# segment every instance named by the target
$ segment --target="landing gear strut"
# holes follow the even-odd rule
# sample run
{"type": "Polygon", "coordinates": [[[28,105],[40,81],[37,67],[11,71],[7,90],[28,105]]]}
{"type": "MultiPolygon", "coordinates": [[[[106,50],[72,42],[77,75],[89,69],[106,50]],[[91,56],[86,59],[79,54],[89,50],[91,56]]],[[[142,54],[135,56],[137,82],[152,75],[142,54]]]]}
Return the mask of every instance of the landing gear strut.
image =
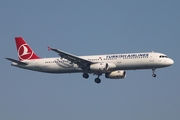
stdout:
{"type": "Polygon", "coordinates": [[[153,74],[151,75],[154,77],[156,77],[155,70],[155,68],[153,68],[152,71],[153,74]]]}

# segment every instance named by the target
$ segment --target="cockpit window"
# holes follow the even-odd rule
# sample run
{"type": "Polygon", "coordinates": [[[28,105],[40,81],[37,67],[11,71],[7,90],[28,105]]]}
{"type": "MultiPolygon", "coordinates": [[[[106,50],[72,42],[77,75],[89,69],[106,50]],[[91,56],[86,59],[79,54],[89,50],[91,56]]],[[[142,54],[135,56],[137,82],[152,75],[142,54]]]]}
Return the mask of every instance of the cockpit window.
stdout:
{"type": "Polygon", "coordinates": [[[159,58],[168,58],[168,57],[164,55],[160,55],[159,58]]]}

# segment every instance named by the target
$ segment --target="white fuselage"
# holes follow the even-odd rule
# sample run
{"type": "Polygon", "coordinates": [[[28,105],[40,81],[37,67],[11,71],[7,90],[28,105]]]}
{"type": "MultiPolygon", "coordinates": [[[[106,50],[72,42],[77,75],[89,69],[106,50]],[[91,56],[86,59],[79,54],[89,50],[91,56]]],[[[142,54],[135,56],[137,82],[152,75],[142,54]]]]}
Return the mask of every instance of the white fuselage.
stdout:
{"type": "MultiPolygon", "coordinates": [[[[128,70],[145,69],[149,69],[166,67],[171,65],[174,63],[172,59],[168,58],[165,54],[152,52],[148,52],[146,53],[137,53],[119,54],[115,54],[101,55],[81,56],[78,57],[91,61],[95,63],[110,63],[115,64],[116,68],[112,70],[128,70]]],[[[57,57],[59,58],[48,58],[38,59],[28,60],[22,61],[28,64],[26,65],[21,65],[14,62],[11,64],[14,66],[26,69],[43,72],[50,73],[69,73],[82,72],[86,72],[77,66],[79,65],[72,63],[71,62],[63,58],[57,57]]],[[[94,72],[90,70],[89,73],[94,72]]]]}

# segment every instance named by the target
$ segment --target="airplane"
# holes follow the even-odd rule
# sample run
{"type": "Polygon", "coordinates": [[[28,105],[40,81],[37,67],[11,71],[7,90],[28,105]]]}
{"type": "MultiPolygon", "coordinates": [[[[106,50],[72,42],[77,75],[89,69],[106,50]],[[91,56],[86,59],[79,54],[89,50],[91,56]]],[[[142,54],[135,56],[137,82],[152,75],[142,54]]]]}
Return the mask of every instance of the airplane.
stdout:
{"type": "Polygon", "coordinates": [[[121,54],[114,54],[98,55],[82,56],[78,56],[65,52],[61,50],[49,47],[47,49],[56,52],[59,56],[60,57],[52,58],[40,58],[31,48],[22,37],[15,37],[15,39],[19,60],[16,60],[11,58],[7,58],[5,59],[12,61],[11,65],[17,67],[30,70],[48,73],[82,73],[83,78],[89,78],[89,74],[93,74],[98,76],[94,79],[95,83],[100,83],[101,81],[100,76],[104,74],[106,78],[113,79],[122,79],[126,77],[126,70],[152,69],[152,77],[156,77],[155,71],[157,68],[161,68],[170,66],[175,63],[172,59],[168,58],[165,54],[154,52],[131,53],[121,54]]]}

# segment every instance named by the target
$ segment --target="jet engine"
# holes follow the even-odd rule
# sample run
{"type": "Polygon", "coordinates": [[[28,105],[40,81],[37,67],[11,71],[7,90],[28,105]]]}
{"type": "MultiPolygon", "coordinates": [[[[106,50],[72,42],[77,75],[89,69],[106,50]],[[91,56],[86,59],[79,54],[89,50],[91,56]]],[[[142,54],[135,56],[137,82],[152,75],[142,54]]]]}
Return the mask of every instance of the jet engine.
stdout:
{"type": "Polygon", "coordinates": [[[111,71],[115,69],[116,67],[117,66],[113,63],[96,63],[91,65],[90,66],[90,70],[95,71],[111,71]]]}
{"type": "Polygon", "coordinates": [[[116,70],[118,71],[109,72],[111,73],[106,73],[105,76],[106,78],[115,79],[122,79],[126,77],[126,72],[123,70],[116,70]]]}

